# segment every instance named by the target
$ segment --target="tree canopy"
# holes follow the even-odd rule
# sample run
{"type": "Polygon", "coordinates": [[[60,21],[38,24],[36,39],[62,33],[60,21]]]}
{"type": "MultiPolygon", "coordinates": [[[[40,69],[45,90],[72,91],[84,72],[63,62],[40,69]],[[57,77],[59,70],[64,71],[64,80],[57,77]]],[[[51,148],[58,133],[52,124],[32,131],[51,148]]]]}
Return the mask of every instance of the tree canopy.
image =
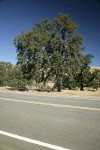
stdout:
{"type": "Polygon", "coordinates": [[[25,78],[30,81],[30,80],[34,80],[37,84],[45,84],[49,81],[52,80],[54,83],[54,87],[58,90],[56,91],[61,91],[61,89],[67,88],[72,89],[77,86],[82,90],[86,86],[89,81],[88,77],[89,69],[89,65],[93,56],[90,54],[84,55],[83,53],[84,49],[83,44],[83,36],[77,33],[78,26],[76,22],[73,21],[69,14],[64,14],[60,13],[57,17],[52,20],[47,19],[47,18],[35,24],[35,27],[28,32],[25,33],[23,32],[14,39],[14,44],[17,50],[18,65],[19,64],[20,64],[25,78]]]}

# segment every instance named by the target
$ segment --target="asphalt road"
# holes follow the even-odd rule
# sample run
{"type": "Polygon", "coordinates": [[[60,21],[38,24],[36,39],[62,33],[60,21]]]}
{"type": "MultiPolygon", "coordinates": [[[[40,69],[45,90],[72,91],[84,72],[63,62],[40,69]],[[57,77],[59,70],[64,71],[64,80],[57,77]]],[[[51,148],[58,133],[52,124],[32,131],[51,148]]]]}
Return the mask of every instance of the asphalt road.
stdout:
{"type": "MultiPolygon", "coordinates": [[[[16,135],[41,142],[44,143],[52,144],[53,146],[57,146],[68,149],[73,150],[100,150],[100,99],[88,99],[65,97],[53,97],[35,96],[27,94],[15,94],[0,92],[0,131],[16,135]],[[48,105],[51,104],[51,103],[56,105],[48,105]],[[36,103],[36,102],[40,102],[41,103],[36,103]],[[67,107],[62,107],[65,106],[67,107]]],[[[37,144],[33,144],[26,141],[22,141],[19,139],[14,138],[6,135],[0,134],[0,150],[48,150],[52,148],[48,148],[37,144]]]]}

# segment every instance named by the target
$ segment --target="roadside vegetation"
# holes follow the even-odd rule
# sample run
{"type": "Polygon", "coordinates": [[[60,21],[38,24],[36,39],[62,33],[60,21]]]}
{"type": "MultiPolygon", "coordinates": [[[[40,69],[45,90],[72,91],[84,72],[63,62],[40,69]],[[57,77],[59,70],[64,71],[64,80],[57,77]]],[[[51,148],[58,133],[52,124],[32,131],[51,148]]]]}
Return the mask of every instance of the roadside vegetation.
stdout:
{"type": "MultiPolygon", "coordinates": [[[[36,84],[36,82],[31,80],[31,81],[26,79],[26,75],[24,75],[22,71],[21,66],[17,65],[14,65],[8,62],[0,62],[0,87],[4,87],[5,86],[10,88],[10,90],[14,90],[27,91],[30,89],[34,89],[38,91],[45,91],[49,92],[53,91],[57,91],[57,89],[53,87],[55,86],[53,80],[48,81],[48,83],[42,84],[43,83],[36,84]]],[[[88,73],[88,77],[87,75],[88,78],[84,78],[89,82],[83,82],[85,86],[84,85],[84,90],[92,91],[94,90],[98,90],[96,89],[100,88],[100,69],[98,68],[99,69],[94,68],[94,69],[92,68],[91,70],[91,67],[88,73]]],[[[68,89],[69,89],[69,87],[64,85],[66,85],[69,83],[64,83],[63,85],[63,89],[61,90],[68,89]]],[[[77,81],[76,88],[75,85],[72,89],[73,92],[73,90],[77,90],[81,89],[77,86],[78,79],[77,81]]]]}
{"type": "Polygon", "coordinates": [[[85,49],[83,46],[83,36],[77,33],[78,25],[72,19],[68,14],[64,14],[60,13],[57,17],[52,20],[47,19],[47,18],[42,20],[42,21],[35,24],[34,28],[29,31],[25,33],[23,32],[14,39],[14,44],[16,48],[18,61],[16,65],[15,66],[10,63],[2,62],[0,62],[0,86],[9,86],[13,88],[18,88],[24,87],[27,85],[32,86],[36,86],[36,89],[42,91],[55,91],[55,90],[59,92],[64,89],[68,89],[70,90],[77,89],[84,90],[84,88],[97,89],[100,87],[100,70],[98,69],[93,70],[95,71],[91,71],[90,65],[93,57],[92,54],[86,54],[84,53],[85,49]],[[52,87],[48,86],[47,87],[48,82],[54,83],[52,87]]]}
{"type": "Polygon", "coordinates": [[[12,87],[11,88],[12,90],[17,89],[21,89],[21,88],[26,86],[28,83],[26,79],[24,79],[24,77],[20,67],[17,65],[15,65],[15,66],[8,62],[0,62],[0,85],[1,87],[6,86],[12,87]]]}

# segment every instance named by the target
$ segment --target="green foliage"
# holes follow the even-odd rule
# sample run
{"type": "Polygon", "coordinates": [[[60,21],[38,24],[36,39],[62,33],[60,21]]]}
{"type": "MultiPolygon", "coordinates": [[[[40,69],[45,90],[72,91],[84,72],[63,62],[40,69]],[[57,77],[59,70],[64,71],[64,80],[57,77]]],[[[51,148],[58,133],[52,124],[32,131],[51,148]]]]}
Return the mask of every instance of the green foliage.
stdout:
{"type": "Polygon", "coordinates": [[[84,49],[82,45],[83,41],[83,37],[81,35],[77,34],[76,33],[78,26],[72,19],[68,14],[64,14],[60,13],[54,20],[45,19],[38,23],[36,23],[34,28],[28,32],[26,33],[22,33],[14,39],[14,44],[17,49],[17,54],[18,62],[21,66],[21,68],[25,78],[30,81],[34,80],[38,86],[40,84],[45,84],[51,79],[54,83],[54,88],[56,88],[59,92],[64,88],[69,87],[67,88],[72,89],[77,86],[78,87],[79,87],[82,91],[84,87],[88,86],[89,82],[88,76],[89,72],[89,64],[91,63],[92,55],[88,54],[89,55],[83,55],[82,53],[84,49]]]}
{"type": "Polygon", "coordinates": [[[8,62],[7,63],[5,62],[0,62],[0,86],[10,86],[14,88],[17,87],[21,87],[27,85],[27,82],[25,78],[24,80],[24,77],[20,67],[19,66],[15,66],[8,62]]]}
{"type": "Polygon", "coordinates": [[[8,79],[8,86],[15,88],[17,88],[22,87],[27,85],[27,82],[25,78],[24,80],[24,77],[20,67],[19,66],[15,66],[12,71],[11,74],[8,79]]]}
{"type": "Polygon", "coordinates": [[[90,72],[89,81],[89,87],[93,87],[91,88],[98,90],[96,89],[100,88],[100,70],[97,70],[96,68],[96,70],[91,73],[90,72]]]}
{"type": "Polygon", "coordinates": [[[89,80],[90,73],[90,69],[89,64],[91,63],[91,59],[94,57],[90,54],[86,54],[88,55],[80,55],[79,58],[79,70],[76,77],[77,86],[81,88],[79,89],[82,90],[85,88],[83,87],[88,87],[89,86],[90,78],[89,80]]]}
{"type": "Polygon", "coordinates": [[[13,67],[13,65],[11,63],[7,62],[8,63],[4,62],[0,62],[0,86],[6,86],[8,83],[8,78],[10,75],[12,71],[13,67]]]}

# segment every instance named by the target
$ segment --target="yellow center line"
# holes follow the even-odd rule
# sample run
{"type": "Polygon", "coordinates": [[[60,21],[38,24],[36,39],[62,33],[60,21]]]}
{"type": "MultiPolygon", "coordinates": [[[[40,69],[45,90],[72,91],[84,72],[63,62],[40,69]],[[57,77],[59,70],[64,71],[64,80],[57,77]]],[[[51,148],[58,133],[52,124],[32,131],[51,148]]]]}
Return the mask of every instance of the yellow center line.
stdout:
{"type": "Polygon", "coordinates": [[[58,104],[43,102],[29,101],[22,100],[12,99],[0,98],[1,101],[10,101],[14,102],[25,103],[39,105],[52,106],[56,107],[67,108],[79,109],[86,110],[99,111],[100,111],[100,109],[99,108],[85,107],[78,106],[66,105],[58,104]]]}

